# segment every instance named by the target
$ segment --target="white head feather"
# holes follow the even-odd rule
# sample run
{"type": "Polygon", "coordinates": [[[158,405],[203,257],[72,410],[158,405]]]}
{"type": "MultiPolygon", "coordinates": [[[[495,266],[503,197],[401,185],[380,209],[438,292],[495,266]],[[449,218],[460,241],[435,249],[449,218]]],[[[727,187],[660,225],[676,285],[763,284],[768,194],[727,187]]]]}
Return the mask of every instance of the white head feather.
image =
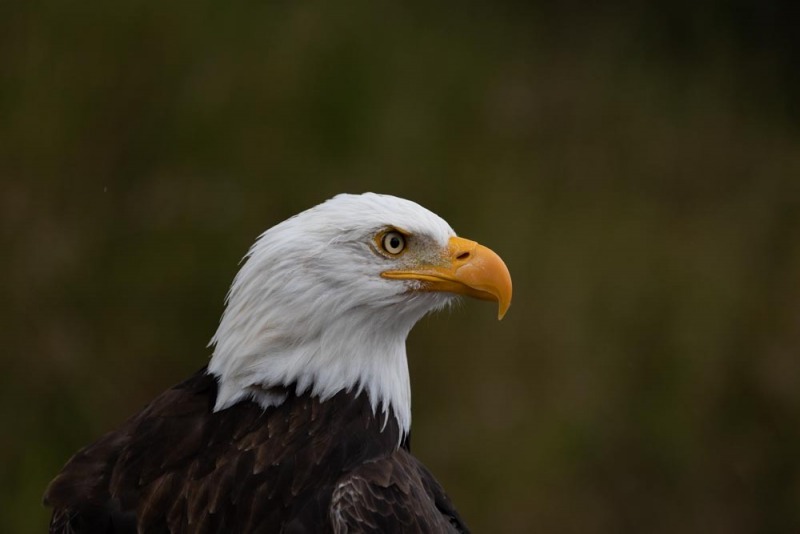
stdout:
{"type": "Polygon", "coordinates": [[[440,254],[455,233],[444,220],[414,202],[390,196],[368,193],[361,195],[340,195],[274,226],[261,235],[251,249],[229,292],[220,325],[210,343],[215,347],[208,370],[218,378],[220,385],[215,410],[223,409],[249,396],[266,408],[284,402],[285,396],[269,391],[269,387],[296,385],[297,394],[308,392],[324,400],[343,390],[366,391],[374,412],[380,408],[386,415],[391,408],[403,433],[409,432],[411,421],[410,386],[405,344],[410,328],[429,311],[443,307],[455,297],[447,293],[409,291],[415,282],[383,279],[380,273],[397,266],[392,262],[420,260],[440,254]],[[375,234],[391,227],[413,234],[417,247],[400,258],[391,258],[375,251],[375,234]]]}

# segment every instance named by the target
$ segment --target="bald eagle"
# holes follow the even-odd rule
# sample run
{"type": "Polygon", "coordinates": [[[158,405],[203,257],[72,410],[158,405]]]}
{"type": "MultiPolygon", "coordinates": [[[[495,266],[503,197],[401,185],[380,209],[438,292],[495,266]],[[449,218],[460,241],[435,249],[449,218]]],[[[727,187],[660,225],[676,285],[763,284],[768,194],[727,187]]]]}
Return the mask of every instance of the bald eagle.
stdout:
{"type": "Polygon", "coordinates": [[[50,532],[464,532],[468,529],[434,476],[410,453],[411,399],[405,342],[411,327],[428,312],[444,307],[460,294],[498,302],[500,319],[510,305],[512,288],[509,272],[500,257],[486,247],[457,236],[444,220],[414,202],[390,196],[371,194],[337,196],[265,231],[252,246],[230,289],[219,327],[212,339],[213,353],[208,366],[158,397],[115,430],[77,452],[47,488],[44,503],[53,508],[50,532]]]}

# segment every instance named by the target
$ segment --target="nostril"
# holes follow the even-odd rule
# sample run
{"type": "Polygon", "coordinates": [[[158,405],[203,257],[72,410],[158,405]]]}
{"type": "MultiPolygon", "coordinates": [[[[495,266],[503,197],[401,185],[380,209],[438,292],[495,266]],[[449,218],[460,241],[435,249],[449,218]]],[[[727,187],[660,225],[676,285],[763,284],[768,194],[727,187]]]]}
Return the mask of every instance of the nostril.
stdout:
{"type": "Polygon", "coordinates": [[[469,258],[470,254],[471,253],[467,251],[460,254],[456,257],[456,259],[461,260],[465,260],[469,258]]]}

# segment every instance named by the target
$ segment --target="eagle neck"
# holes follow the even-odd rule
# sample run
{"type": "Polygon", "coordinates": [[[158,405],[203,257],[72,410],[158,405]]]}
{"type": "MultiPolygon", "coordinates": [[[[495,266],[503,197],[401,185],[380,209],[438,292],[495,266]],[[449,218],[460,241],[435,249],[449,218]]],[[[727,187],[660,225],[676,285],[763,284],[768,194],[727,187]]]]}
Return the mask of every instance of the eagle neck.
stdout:
{"type": "Polygon", "coordinates": [[[281,405],[286,399],[285,388],[292,388],[297,396],[307,394],[324,402],[343,392],[356,395],[366,395],[373,414],[385,428],[390,418],[395,419],[399,432],[398,446],[409,432],[411,424],[411,393],[406,351],[406,338],[413,322],[404,328],[397,326],[405,323],[395,315],[392,320],[382,321],[380,310],[356,310],[342,315],[319,330],[308,329],[303,337],[290,335],[275,328],[263,332],[259,343],[248,346],[226,339],[218,344],[209,366],[209,372],[217,377],[220,386],[214,411],[223,410],[245,399],[253,400],[265,408],[281,405]]]}

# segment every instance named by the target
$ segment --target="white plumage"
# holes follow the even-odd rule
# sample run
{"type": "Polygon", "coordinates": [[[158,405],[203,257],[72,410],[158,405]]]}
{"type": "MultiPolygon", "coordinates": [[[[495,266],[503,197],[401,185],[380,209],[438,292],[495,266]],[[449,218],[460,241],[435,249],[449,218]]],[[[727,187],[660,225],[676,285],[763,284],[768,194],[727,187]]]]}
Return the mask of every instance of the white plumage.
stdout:
{"type": "Polygon", "coordinates": [[[361,195],[340,195],[287,220],[264,232],[250,250],[226,298],[226,307],[218,329],[210,343],[215,347],[208,371],[218,377],[220,388],[215,409],[222,410],[249,395],[264,407],[280,404],[285,397],[271,392],[269,387],[296,384],[298,394],[308,391],[324,400],[342,390],[366,390],[374,411],[392,409],[404,434],[411,425],[411,396],[405,342],[410,329],[424,314],[447,305],[456,296],[449,292],[412,291],[422,283],[415,280],[392,280],[381,277],[384,271],[440,262],[455,231],[441,218],[416,203],[391,196],[368,193],[361,195]],[[376,249],[375,235],[390,229],[398,229],[410,236],[407,253],[392,258],[376,249]]]}

